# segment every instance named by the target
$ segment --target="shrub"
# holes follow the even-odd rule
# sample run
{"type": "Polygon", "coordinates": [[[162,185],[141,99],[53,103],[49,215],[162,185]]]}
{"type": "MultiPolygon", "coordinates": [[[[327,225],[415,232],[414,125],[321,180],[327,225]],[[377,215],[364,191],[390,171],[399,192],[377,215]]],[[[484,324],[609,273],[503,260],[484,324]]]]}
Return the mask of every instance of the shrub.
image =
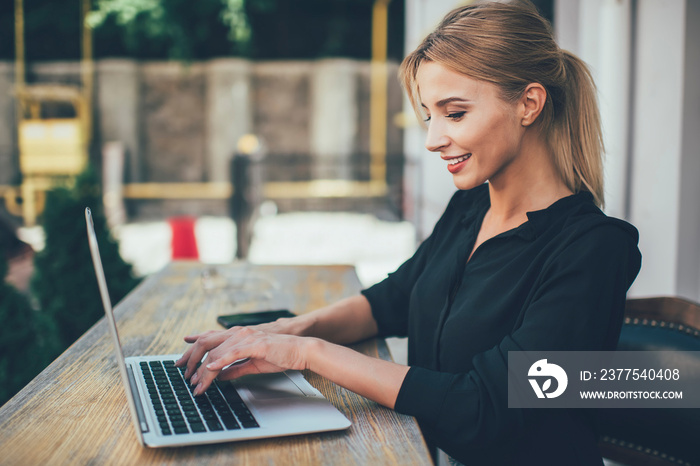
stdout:
{"type": "Polygon", "coordinates": [[[91,168],[78,176],[73,187],[59,187],[47,192],[42,221],[46,236],[45,248],[35,256],[35,270],[32,280],[32,290],[42,311],[53,319],[56,323],[60,340],[66,347],[78,338],[104,315],[88,245],[84,213],[85,207],[91,208],[112,303],[117,303],[139,282],[133,275],[131,266],[123,261],[119,254],[118,245],[110,236],[102,204],[101,191],[98,178],[91,168]]]}

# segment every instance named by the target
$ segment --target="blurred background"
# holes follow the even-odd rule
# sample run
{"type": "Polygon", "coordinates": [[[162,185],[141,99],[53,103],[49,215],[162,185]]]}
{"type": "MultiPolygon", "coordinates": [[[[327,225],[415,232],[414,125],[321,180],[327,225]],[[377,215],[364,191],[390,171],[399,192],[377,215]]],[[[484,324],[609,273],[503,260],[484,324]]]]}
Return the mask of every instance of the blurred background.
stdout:
{"type": "MultiPolygon", "coordinates": [[[[395,78],[399,63],[451,8],[468,2],[453,0],[169,0],[6,0],[0,7],[0,271],[5,278],[0,295],[0,378],[11,381],[0,395],[1,404],[102,316],[86,244],[82,208],[92,205],[115,303],[143,278],[178,258],[225,263],[239,258],[261,263],[347,263],[355,265],[364,286],[376,283],[408,257],[431,230],[455,188],[443,164],[423,148],[424,131],[418,124],[395,78]],[[31,368],[9,357],[20,345],[30,353],[31,368]]],[[[534,3],[552,24],[560,44],[588,62],[598,84],[606,147],[606,213],[628,220],[640,230],[643,267],[630,296],[672,295],[700,301],[700,87],[700,19],[698,0],[539,0],[534,3]]]]}

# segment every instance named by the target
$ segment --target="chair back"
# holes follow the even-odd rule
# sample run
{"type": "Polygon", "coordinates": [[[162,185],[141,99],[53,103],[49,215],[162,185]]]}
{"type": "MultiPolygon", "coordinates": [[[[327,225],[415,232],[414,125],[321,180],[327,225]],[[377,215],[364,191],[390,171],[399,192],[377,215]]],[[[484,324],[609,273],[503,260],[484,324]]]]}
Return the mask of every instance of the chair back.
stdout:
{"type": "MultiPolygon", "coordinates": [[[[700,448],[696,445],[700,429],[700,409],[659,408],[639,409],[598,409],[601,454],[606,458],[630,465],[700,465],[700,448]]],[[[683,299],[672,297],[656,297],[627,300],[623,327],[617,349],[623,351],[678,351],[678,354],[666,353],[655,362],[662,368],[671,367],[680,369],[681,373],[700,373],[700,305],[683,299]]]]}

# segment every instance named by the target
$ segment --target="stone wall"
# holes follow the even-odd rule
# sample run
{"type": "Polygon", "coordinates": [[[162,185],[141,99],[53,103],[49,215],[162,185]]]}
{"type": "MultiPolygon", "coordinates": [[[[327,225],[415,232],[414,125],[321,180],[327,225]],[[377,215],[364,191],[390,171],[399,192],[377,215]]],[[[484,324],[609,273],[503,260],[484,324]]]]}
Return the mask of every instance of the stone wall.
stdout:
{"type": "MultiPolygon", "coordinates": [[[[254,133],[261,138],[266,149],[266,173],[275,180],[303,180],[318,178],[366,179],[369,147],[369,62],[344,59],[327,59],[315,61],[284,61],[252,62],[240,59],[222,59],[187,64],[172,62],[139,62],[122,59],[108,59],[95,63],[94,138],[92,157],[98,160],[103,143],[119,140],[125,148],[125,182],[185,182],[228,181],[229,158],[236,152],[237,141],[243,134],[254,133]]],[[[16,125],[14,121],[14,99],[5,97],[11,92],[14,76],[13,64],[0,62],[0,184],[10,184],[17,171],[16,125]]],[[[160,205],[166,215],[178,210],[196,210],[198,205],[209,213],[226,213],[226,202],[140,202],[130,203],[130,213],[138,217],[156,215],[160,205]]],[[[79,83],[79,64],[62,62],[33,64],[28,71],[29,82],[79,83]]],[[[402,131],[393,124],[393,116],[402,110],[402,95],[396,77],[397,64],[390,64],[387,153],[402,155],[402,131]]]]}
{"type": "Polygon", "coordinates": [[[140,152],[142,157],[145,181],[166,182],[171,181],[194,182],[204,181],[207,173],[205,155],[206,147],[205,68],[198,64],[184,67],[176,63],[148,63],[141,66],[141,94],[139,109],[141,117],[140,134],[140,152]]]}
{"type": "Polygon", "coordinates": [[[10,184],[16,181],[16,175],[18,168],[18,160],[16,156],[17,134],[17,128],[15,120],[16,107],[15,100],[12,95],[12,88],[14,81],[14,67],[7,63],[0,63],[0,184],[10,184]]]}

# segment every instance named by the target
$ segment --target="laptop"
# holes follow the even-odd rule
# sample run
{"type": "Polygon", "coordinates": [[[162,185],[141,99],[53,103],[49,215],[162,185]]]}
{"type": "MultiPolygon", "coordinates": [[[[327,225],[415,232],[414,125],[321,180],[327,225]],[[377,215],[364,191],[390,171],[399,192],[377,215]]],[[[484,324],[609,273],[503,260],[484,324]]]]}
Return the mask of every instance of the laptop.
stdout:
{"type": "Polygon", "coordinates": [[[202,395],[194,397],[189,383],[183,379],[184,368],[178,368],[173,365],[180,355],[124,357],[109,296],[90,209],[86,208],[85,213],[90,249],[108,325],[113,339],[118,366],[137,437],[141,444],[148,447],[165,447],[204,444],[295,435],[347,429],[352,423],[339,411],[297,371],[246,376],[231,382],[217,381],[202,395]]]}

